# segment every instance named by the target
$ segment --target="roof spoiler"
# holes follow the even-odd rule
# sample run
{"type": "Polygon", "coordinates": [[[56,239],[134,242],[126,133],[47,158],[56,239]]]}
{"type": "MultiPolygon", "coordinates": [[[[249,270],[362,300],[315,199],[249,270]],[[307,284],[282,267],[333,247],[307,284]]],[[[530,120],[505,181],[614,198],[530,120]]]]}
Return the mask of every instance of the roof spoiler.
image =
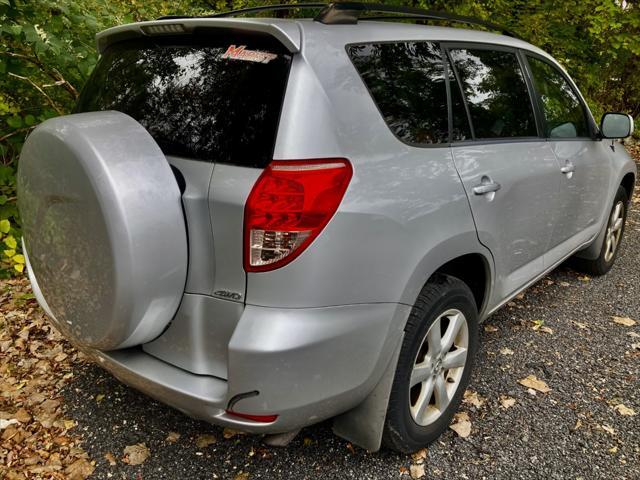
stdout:
{"type": "Polygon", "coordinates": [[[274,37],[288,50],[292,53],[300,52],[301,34],[296,24],[276,24],[266,21],[246,19],[206,18],[170,18],[168,19],[135,23],[118,26],[99,32],[96,36],[97,49],[101,55],[112,44],[131,39],[156,36],[189,34],[198,29],[230,29],[235,31],[258,32],[274,37]]]}

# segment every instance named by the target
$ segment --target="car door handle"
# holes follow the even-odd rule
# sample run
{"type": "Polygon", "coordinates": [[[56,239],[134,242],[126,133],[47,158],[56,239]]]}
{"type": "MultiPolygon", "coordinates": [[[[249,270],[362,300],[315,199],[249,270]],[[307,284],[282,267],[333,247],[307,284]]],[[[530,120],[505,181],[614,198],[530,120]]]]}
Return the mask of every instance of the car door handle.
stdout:
{"type": "Polygon", "coordinates": [[[501,187],[500,183],[495,182],[483,183],[473,187],[473,191],[475,195],[483,195],[498,191],[501,187]]]}
{"type": "Polygon", "coordinates": [[[560,171],[564,174],[569,174],[575,172],[575,167],[572,163],[568,162],[565,166],[560,169],[560,171]]]}

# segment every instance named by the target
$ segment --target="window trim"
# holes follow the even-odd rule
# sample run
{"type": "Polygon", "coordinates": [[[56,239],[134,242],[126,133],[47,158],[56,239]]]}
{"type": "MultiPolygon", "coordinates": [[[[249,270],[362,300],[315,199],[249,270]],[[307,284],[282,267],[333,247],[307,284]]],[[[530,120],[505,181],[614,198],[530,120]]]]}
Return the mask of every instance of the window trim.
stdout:
{"type": "Polygon", "coordinates": [[[546,57],[528,50],[520,49],[523,59],[526,64],[527,71],[530,78],[531,84],[535,97],[535,102],[540,112],[542,124],[541,137],[547,141],[583,141],[586,139],[597,140],[599,131],[596,125],[592,115],[577,87],[569,76],[560,68],[546,57]],[[546,120],[543,109],[541,96],[535,85],[535,79],[529,63],[529,57],[534,58],[548,65],[561,75],[576,97],[581,107],[583,115],[588,131],[589,136],[583,136],[560,138],[553,138],[545,134],[546,120]]]}
{"type": "Polygon", "coordinates": [[[446,52],[455,74],[461,92],[472,134],[472,140],[468,141],[461,141],[453,142],[452,145],[467,145],[473,142],[473,144],[487,144],[494,143],[523,142],[534,141],[544,139],[543,132],[535,105],[537,101],[529,79],[527,70],[521,59],[518,48],[504,45],[498,45],[480,42],[442,42],[442,45],[446,52]],[[456,66],[451,57],[450,50],[467,49],[499,51],[511,53],[515,56],[522,73],[533,115],[536,132],[536,136],[523,136],[479,138],[476,136],[474,127],[467,101],[456,66]]]}

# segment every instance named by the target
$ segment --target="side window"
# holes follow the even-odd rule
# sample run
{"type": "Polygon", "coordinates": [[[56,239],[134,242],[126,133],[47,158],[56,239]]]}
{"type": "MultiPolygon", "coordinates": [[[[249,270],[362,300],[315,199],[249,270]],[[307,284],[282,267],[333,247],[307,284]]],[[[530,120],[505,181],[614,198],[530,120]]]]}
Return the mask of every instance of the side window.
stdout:
{"type": "Polygon", "coordinates": [[[482,139],[538,136],[533,109],[524,76],[515,53],[504,51],[497,51],[481,49],[465,49],[455,48],[449,51],[461,82],[469,110],[476,139],[482,139]]]}
{"type": "Polygon", "coordinates": [[[539,98],[545,121],[545,136],[551,138],[566,138],[589,137],[589,129],[587,124],[583,107],[577,95],[558,69],[546,62],[535,57],[527,57],[534,81],[535,87],[539,98]]]}
{"type": "MultiPolygon", "coordinates": [[[[443,59],[439,45],[431,42],[404,42],[398,43],[363,44],[348,46],[348,53],[370,92],[389,127],[398,138],[410,144],[440,144],[449,142],[447,97],[443,59]]],[[[461,133],[465,127],[458,127],[461,133]]]]}

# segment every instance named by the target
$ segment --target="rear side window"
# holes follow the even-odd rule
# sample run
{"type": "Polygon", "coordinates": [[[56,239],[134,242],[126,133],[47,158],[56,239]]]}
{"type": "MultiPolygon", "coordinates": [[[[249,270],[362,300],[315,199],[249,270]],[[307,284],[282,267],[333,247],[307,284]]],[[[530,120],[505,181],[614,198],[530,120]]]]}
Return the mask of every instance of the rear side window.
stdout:
{"type": "MultiPolygon", "coordinates": [[[[398,138],[407,143],[417,145],[449,143],[448,112],[444,62],[439,45],[431,42],[404,42],[398,43],[364,44],[348,46],[347,51],[389,127],[398,138]]],[[[456,128],[457,135],[464,136],[469,129],[463,125],[456,128]]],[[[462,108],[461,101],[458,108],[462,108]]]]}
{"type": "Polygon", "coordinates": [[[158,38],[123,42],[112,46],[104,53],[81,96],[76,110],[80,112],[107,110],[116,110],[128,114],[144,126],[156,141],[165,154],[252,167],[265,167],[272,159],[279,119],[292,56],[274,42],[251,38],[203,37],[158,38]]]}
{"type": "Polygon", "coordinates": [[[461,82],[461,86],[468,106],[476,139],[482,139],[538,136],[533,109],[524,76],[516,56],[513,52],[478,49],[451,49],[450,54],[461,82]]]}
{"type": "Polygon", "coordinates": [[[545,121],[545,136],[552,138],[565,138],[590,137],[586,120],[584,108],[577,95],[560,71],[555,67],[544,61],[534,57],[528,57],[528,61],[532,74],[537,94],[538,94],[545,121]]]}

